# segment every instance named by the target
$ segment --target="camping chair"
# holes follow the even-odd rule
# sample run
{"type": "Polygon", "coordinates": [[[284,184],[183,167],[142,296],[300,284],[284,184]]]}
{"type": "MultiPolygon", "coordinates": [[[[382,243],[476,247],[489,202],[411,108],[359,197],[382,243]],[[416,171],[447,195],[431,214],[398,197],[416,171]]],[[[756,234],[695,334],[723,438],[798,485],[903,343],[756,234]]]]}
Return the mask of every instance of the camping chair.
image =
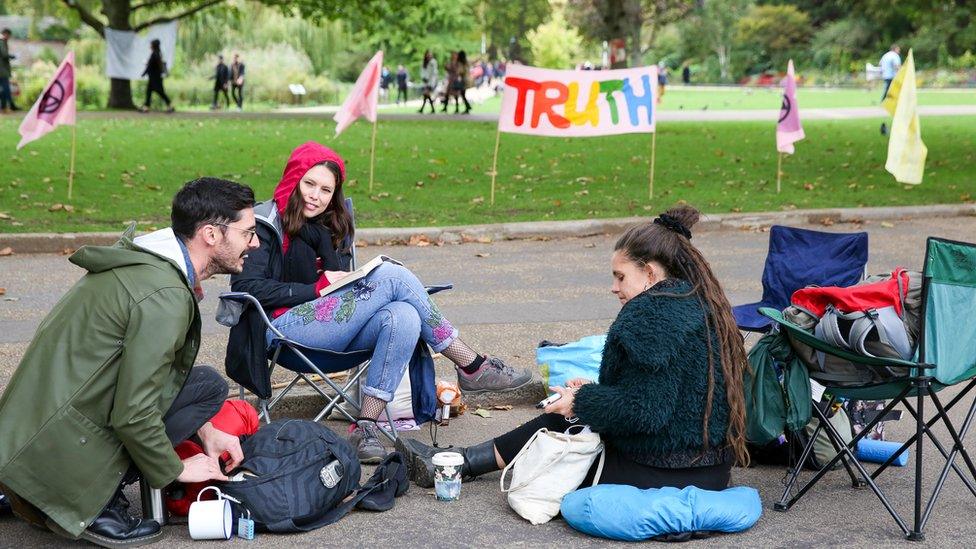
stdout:
{"type": "Polygon", "coordinates": [[[951,421],[948,412],[967,395],[976,383],[976,323],[961,321],[976,314],[976,245],[931,237],[927,240],[923,275],[921,325],[916,360],[881,359],[857,355],[829,345],[784,319],[780,310],[765,307],[760,311],[798,340],[816,349],[869,368],[885,367],[904,372],[903,377],[887,383],[854,387],[838,387],[825,379],[817,380],[828,387],[831,406],[838,398],[881,400],[891,399],[884,410],[848,444],[844,444],[836,430],[817,407],[813,408],[814,417],[818,419],[817,431],[805,448],[799,462],[804,463],[820,430],[825,429],[832,442],[839,450],[838,454],[792,497],[788,499],[799,474],[799,468],[791,471],[783,497],[773,507],[780,512],[788,510],[841,459],[849,460],[863,479],[855,479],[855,485],[868,485],[909,540],[923,540],[925,527],[951,469],[957,474],[972,494],[976,497],[976,468],[962,441],[969,431],[976,413],[976,401],[971,405],[960,430],[951,421]],[[916,432],[885,462],[869,474],[854,453],[858,442],[889,412],[900,403],[915,420],[916,432]],[[915,454],[913,526],[909,528],[874,481],[905,451],[913,446],[915,454]],[[946,461],[931,494],[924,503],[922,497],[923,435],[927,437],[946,461]],[[968,381],[965,387],[944,406],[937,393],[947,387],[968,381]],[[937,423],[943,424],[953,441],[948,451],[931,429],[937,423]],[[936,409],[936,414],[927,421],[924,417],[924,400],[927,395],[936,409]],[[955,462],[958,456],[962,458],[970,477],[955,462]]]}
{"type": "Polygon", "coordinates": [[[831,233],[774,225],[770,230],[768,251],[762,276],[763,293],[760,302],[734,306],[732,312],[741,331],[766,333],[770,330],[773,322],[758,313],[761,306],[781,310],[789,306],[792,294],[797,290],[812,285],[844,287],[854,285],[862,279],[868,256],[868,236],[867,232],[853,233],[831,233]]]}
{"type": "MultiPolygon", "coordinates": [[[[268,350],[269,375],[277,365],[297,374],[286,386],[268,400],[259,400],[260,417],[270,424],[272,410],[300,381],[304,381],[327,402],[313,420],[318,421],[336,410],[352,422],[357,421],[341,403],[346,403],[357,411],[361,410],[361,392],[359,387],[372,355],[372,350],[341,352],[306,346],[288,338],[275,328],[257,299],[246,292],[227,292],[220,295],[220,299],[246,303],[256,308],[266,326],[274,335],[268,350]],[[351,370],[350,374],[341,386],[327,375],[351,370]],[[357,390],[350,392],[355,385],[357,390]]],[[[355,243],[350,236],[342,243],[350,252],[350,270],[356,270],[356,256],[355,243]]],[[[395,423],[390,420],[390,431],[380,428],[381,432],[394,442],[397,437],[395,423]]],[[[452,288],[451,284],[425,287],[429,295],[452,288]]],[[[351,198],[346,198],[345,205],[352,216],[353,211],[351,198]]],[[[240,394],[244,398],[244,388],[240,387],[240,394]]]]}

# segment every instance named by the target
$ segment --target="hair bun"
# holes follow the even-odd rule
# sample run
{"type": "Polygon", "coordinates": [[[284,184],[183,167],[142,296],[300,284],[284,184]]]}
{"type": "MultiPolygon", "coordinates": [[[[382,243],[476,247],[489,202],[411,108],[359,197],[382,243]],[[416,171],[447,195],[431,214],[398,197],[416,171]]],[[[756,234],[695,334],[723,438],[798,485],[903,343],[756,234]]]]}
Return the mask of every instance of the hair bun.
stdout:
{"type": "Polygon", "coordinates": [[[691,228],[700,220],[701,214],[696,208],[686,205],[681,205],[667,210],[664,214],[676,220],[688,233],[687,237],[691,239],[691,228]]]}

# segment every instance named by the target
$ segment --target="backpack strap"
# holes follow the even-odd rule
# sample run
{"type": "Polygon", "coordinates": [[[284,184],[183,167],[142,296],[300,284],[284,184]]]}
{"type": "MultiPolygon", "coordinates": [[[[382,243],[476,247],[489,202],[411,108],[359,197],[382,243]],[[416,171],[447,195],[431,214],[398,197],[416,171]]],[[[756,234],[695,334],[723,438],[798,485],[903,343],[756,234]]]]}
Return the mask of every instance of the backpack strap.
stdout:
{"type": "Polygon", "coordinates": [[[865,344],[869,335],[876,330],[878,342],[882,345],[887,347],[904,359],[910,358],[911,352],[911,344],[903,321],[893,307],[888,306],[880,309],[866,311],[864,316],[854,322],[850,332],[850,345],[857,352],[864,355],[873,357],[878,356],[866,348],[865,344]]]}
{"type": "Polygon", "coordinates": [[[823,316],[822,316],[815,329],[815,336],[833,346],[846,350],[853,350],[841,330],[839,320],[854,321],[863,316],[863,313],[853,313],[845,315],[832,306],[828,306],[823,316]]]}
{"type": "Polygon", "coordinates": [[[371,482],[359,488],[351,497],[314,520],[295,523],[293,519],[287,519],[267,525],[268,530],[275,532],[294,532],[298,531],[307,532],[332,524],[343,518],[353,510],[359,502],[385,484],[390,479],[384,479],[380,482],[371,482]]]}

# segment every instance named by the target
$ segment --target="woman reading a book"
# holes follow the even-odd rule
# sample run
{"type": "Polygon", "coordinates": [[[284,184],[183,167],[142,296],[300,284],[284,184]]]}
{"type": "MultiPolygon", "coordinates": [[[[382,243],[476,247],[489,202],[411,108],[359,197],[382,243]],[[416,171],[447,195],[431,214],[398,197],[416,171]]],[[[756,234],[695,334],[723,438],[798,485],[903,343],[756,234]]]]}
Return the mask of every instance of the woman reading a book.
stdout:
{"type": "MultiPolygon", "coordinates": [[[[369,349],[374,350],[362,387],[362,409],[351,439],[363,463],[379,463],[387,454],[377,435],[376,420],[394,395],[419,338],[456,364],[461,391],[471,393],[511,390],[531,382],[531,372],[508,367],[498,358],[476,353],[458,337],[458,330],[444,317],[414,274],[394,262],[384,262],[356,281],[332,292],[328,287],[339,284],[344,277],[359,275],[347,273],[349,253],[340,246],[353,232],[353,220],[345,205],[342,189],[346,176],[343,159],[329,148],[310,141],[293,150],[272,199],[255,207],[260,247],[247,255],[242,272],[231,277],[232,290],[247,292],[259,300],[278,330],[289,338],[307,346],[345,352],[369,349]]],[[[270,344],[272,334],[269,330],[266,336],[270,344]]]]}
{"type": "MultiPolygon", "coordinates": [[[[466,479],[497,470],[511,462],[534,433],[542,428],[563,433],[573,424],[586,425],[600,434],[607,450],[599,484],[628,484],[642,489],[693,486],[716,491],[727,487],[733,462],[747,466],[749,458],[745,446],[745,410],[742,375],[747,363],[743,343],[726,297],[704,256],[691,242],[691,228],[700,214],[686,205],[662,214],[652,222],[630,228],[618,239],[611,259],[612,291],[623,306],[608,331],[599,372],[599,380],[573,379],[564,386],[551,388],[561,397],[544,408],[546,413],[501,436],[470,447],[457,449],[465,458],[461,473],[466,479]]],[[[411,479],[425,488],[433,485],[432,455],[436,450],[414,439],[398,438],[397,447],[407,458],[411,479]]],[[[595,461],[583,485],[590,485],[599,465],[595,461]]]]}

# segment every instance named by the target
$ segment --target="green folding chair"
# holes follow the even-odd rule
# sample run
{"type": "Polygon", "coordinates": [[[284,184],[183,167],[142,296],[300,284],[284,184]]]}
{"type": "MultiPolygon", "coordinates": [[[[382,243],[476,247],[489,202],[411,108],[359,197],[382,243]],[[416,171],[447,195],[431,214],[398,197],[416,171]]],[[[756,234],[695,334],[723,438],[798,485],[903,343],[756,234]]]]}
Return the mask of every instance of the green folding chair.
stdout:
{"type": "Polygon", "coordinates": [[[785,320],[781,312],[770,308],[759,310],[791,336],[815,349],[869,368],[888,368],[904,374],[894,380],[881,384],[842,387],[811,372],[811,377],[827,387],[831,406],[839,399],[890,400],[882,412],[848,443],[844,443],[837,431],[818,407],[812,407],[818,422],[816,431],[804,449],[798,463],[805,463],[820,430],[824,428],[839,453],[823,467],[790,499],[802,467],[792,468],[781,500],[773,506],[776,511],[786,511],[841,460],[850,462],[861,477],[850,474],[855,486],[869,486],[909,540],[924,540],[924,530],[951,470],[956,473],[976,498],[976,467],[962,441],[971,428],[976,412],[976,400],[971,404],[961,428],[957,429],[948,414],[976,385],[976,322],[961,321],[976,316],[976,245],[932,237],[927,240],[923,276],[921,325],[916,360],[883,359],[863,356],[829,345],[803,329],[785,320]],[[916,432],[885,462],[869,473],[855,455],[857,444],[886,415],[900,403],[914,419],[916,432]],[[909,527],[874,481],[908,448],[914,448],[915,460],[913,525],[909,527]],[[946,461],[930,496],[924,501],[922,495],[923,435],[928,438],[946,461]],[[944,388],[969,381],[965,386],[945,407],[937,394],[944,388]],[[948,450],[930,429],[937,423],[944,425],[952,441],[948,450]],[[929,420],[924,419],[924,397],[929,397],[937,412],[929,420]],[[964,460],[966,472],[955,461],[960,456],[964,460]]]}

